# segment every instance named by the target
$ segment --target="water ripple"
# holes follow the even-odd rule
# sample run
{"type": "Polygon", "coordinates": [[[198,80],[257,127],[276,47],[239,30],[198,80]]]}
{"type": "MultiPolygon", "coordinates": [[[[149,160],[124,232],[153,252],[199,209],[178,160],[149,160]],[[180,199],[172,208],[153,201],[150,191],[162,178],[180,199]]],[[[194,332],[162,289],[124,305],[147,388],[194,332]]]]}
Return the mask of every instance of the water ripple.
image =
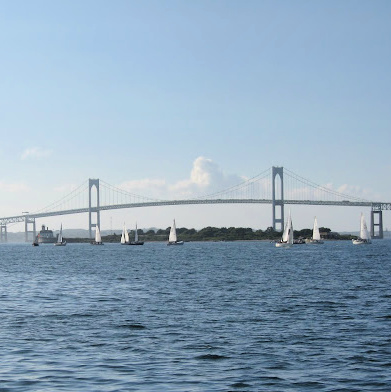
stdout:
{"type": "Polygon", "coordinates": [[[303,245],[278,253],[273,245],[265,242],[187,243],[180,249],[168,249],[162,244],[147,243],[135,252],[116,244],[108,244],[101,249],[81,244],[69,244],[60,253],[56,247],[43,246],[33,250],[27,245],[0,245],[0,312],[1,316],[0,343],[2,362],[0,370],[0,391],[118,391],[168,392],[273,391],[356,391],[365,392],[390,391],[391,339],[389,332],[391,316],[391,284],[390,241],[375,241],[370,248],[357,249],[347,242],[329,242],[315,249],[303,245]]]}

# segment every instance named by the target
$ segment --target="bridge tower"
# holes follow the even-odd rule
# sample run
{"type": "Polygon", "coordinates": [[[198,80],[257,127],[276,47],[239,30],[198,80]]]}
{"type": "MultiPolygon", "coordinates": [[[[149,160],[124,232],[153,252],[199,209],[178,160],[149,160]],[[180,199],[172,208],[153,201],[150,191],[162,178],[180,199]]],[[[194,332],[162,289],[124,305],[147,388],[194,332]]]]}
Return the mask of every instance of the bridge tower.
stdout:
{"type": "Polygon", "coordinates": [[[36,227],[35,218],[30,218],[30,217],[26,215],[24,218],[25,224],[25,242],[35,241],[36,237],[36,227]],[[29,238],[29,234],[32,234],[32,239],[30,240],[29,238]],[[32,225],[32,230],[29,230],[29,225],[32,225]]]}
{"type": "Polygon", "coordinates": [[[371,237],[374,239],[383,239],[383,225],[382,212],[381,205],[379,204],[372,204],[371,215],[371,237]]]}
{"type": "Polygon", "coordinates": [[[0,229],[0,242],[7,242],[7,228],[6,224],[1,224],[0,229]]]}
{"type": "Polygon", "coordinates": [[[273,224],[273,229],[277,231],[283,231],[284,227],[284,198],[283,175],[283,167],[276,167],[272,166],[272,202],[273,224]],[[280,196],[276,198],[276,180],[277,174],[280,178],[280,196]],[[276,226],[279,224],[279,227],[276,226]]]}
{"type": "Polygon", "coordinates": [[[97,224],[100,230],[100,209],[99,188],[99,179],[89,179],[89,237],[93,239],[92,229],[96,227],[97,224]],[[95,185],[96,191],[96,207],[92,207],[92,200],[91,196],[92,194],[91,190],[95,185]],[[96,215],[95,223],[92,223],[92,214],[95,213],[96,215]]]}

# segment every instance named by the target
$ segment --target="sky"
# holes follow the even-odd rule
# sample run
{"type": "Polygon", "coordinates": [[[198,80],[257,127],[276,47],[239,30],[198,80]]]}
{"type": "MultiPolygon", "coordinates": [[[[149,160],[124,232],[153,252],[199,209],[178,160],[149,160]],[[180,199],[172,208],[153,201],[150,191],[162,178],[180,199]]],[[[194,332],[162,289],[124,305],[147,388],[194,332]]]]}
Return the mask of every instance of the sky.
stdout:
{"type": "MultiPolygon", "coordinates": [[[[0,1],[0,217],[19,215],[24,211],[38,210],[61,198],[89,178],[97,178],[145,196],[176,198],[178,191],[186,191],[189,196],[227,187],[258,174],[273,166],[282,166],[320,185],[330,184],[335,189],[352,189],[357,196],[376,201],[391,202],[390,164],[391,86],[391,1],[339,1],[281,0],[171,1],[93,0],[55,2],[50,0],[0,1]],[[171,193],[160,195],[155,191],[163,188],[171,193]]],[[[177,227],[238,226],[265,229],[271,225],[271,206],[220,205],[131,209],[101,213],[102,229],[121,228],[125,220],[131,226],[167,228],[176,217],[177,227]]],[[[311,228],[313,216],[317,215],[319,225],[338,231],[358,230],[361,208],[291,206],[294,229],[311,228]]],[[[84,214],[36,221],[51,227],[88,228],[88,216],[84,214]]],[[[384,211],[384,225],[391,228],[391,211],[384,211]]],[[[23,224],[18,224],[8,230],[23,231],[23,224]]],[[[363,212],[369,217],[368,207],[363,212]]]]}

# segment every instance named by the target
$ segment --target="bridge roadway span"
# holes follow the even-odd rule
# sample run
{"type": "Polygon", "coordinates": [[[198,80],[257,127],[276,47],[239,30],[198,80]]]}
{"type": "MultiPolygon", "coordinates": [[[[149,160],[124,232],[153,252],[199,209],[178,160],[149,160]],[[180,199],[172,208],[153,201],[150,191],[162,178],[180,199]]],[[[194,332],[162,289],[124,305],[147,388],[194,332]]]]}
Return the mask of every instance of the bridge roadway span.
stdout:
{"type": "MultiPolygon", "coordinates": [[[[144,207],[162,206],[185,205],[210,204],[271,204],[274,202],[270,199],[192,199],[190,200],[177,200],[157,201],[137,203],[110,205],[95,207],[91,207],[91,212],[103,211],[107,210],[144,207]]],[[[314,205],[355,207],[359,206],[366,207],[371,207],[376,210],[391,210],[391,203],[375,202],[337,201],[322,201],[300,200],[284,200],[283,205],[314,205]]],[[[65,215],[82,213],[86,213],[90,211],[89,207],[76,209],[63,210],[51,212],[46,212],[27,214],[16,216],[0,218],[0,224],[3,225],[10,223],[25,222],[26,218],[39,218],[53,216],[65,215]]],[[[276,200],[276,204],[281,204],[281,200],[276,200]]]]}

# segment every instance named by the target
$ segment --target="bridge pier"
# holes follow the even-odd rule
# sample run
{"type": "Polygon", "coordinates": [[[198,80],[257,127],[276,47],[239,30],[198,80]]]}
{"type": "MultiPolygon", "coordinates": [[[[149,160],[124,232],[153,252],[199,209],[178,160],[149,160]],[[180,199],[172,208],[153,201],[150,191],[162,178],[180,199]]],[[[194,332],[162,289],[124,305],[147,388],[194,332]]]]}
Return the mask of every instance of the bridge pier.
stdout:
{"type": "Polygon", "coordinates": [[[24,217],[25,223],[25,242],[31,242],[35,241],[36,237],[36,229],[35,218],[31,218],[27,216],[24,217]],[[32,230],[28,230],[29,227],[32,223],[32,230]],[[29,238],[29,234],[32,234],[32,238],[30,241],[29,238]]]}
{"type": "Polygon", "coordinates": [[[273,229],[276,231],[283,231],[284,227],[284,198],[283,175],[283,167],[276,167],[272,166],[272,203],[273,225],[273,229]],[[276,180],[277,174],[280,178],[281,187],[280,192],[280,197],[276,199],[276,180]],[[279,212],[279,214],[276,213],[279,212]],[[279,225],[279,227],[276,226],[279,225]]]}
{"type": "Polygon", "coordinates": [[[383,225],[382,212],[381,205],[374,204],[372,205],[371,214],[371,237],[374,239],[383,239],[383,225]]]}
{"type": "Polygon", "coordinates": [[[89,179],[89,237],[93,239],[92,229],[96,227],[96,225],[100,228],[100,209],[99,188],[99,179],[89,179]],[[96,190],[96,207],[92,207],[91,189],[95,186],[96,190]],[[96,214],[95,218],[95,223],[92,223],[92,214],[94,213],[96,214]]]}
{"type": "Polygon", "coordinates": [[[0,229],[0,242],[7,242],[7,228],[6,224],[1,224],[0,229]]]}

